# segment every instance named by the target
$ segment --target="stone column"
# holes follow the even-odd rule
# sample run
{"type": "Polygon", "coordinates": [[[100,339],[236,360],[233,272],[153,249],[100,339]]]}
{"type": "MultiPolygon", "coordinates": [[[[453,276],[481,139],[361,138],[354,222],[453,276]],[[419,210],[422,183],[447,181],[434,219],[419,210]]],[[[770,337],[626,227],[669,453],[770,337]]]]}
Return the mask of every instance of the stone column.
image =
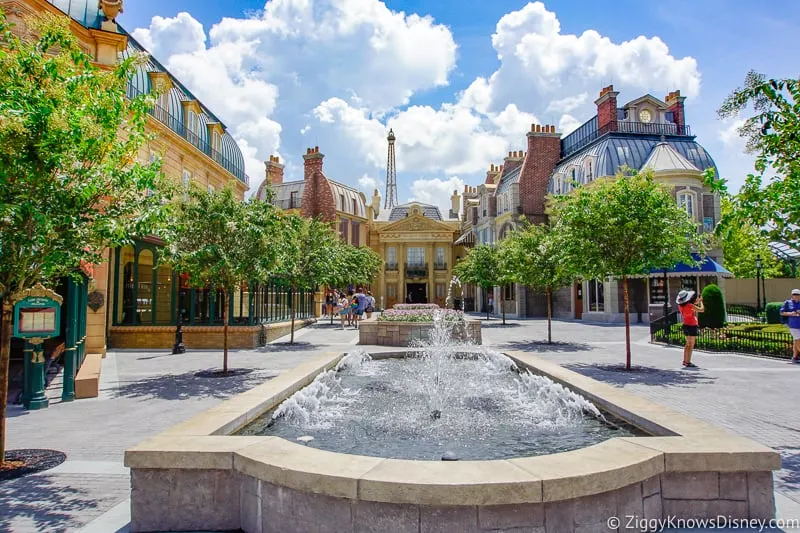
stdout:
{"type": "Polygon", "coordinates": [[[435,303],[435,286],[434,277],[435,243],[428,243],[426,254],[426,262],[428,266],[428,303],[435,303]]]}
{"type": "Polygon", "coordinates": [[[396,243],[398,268],[398,278],[396,299],[398,303],[405,303],[406,299],[405,276],[406,278],[405,267],[407,258],[406,255],[406,247],[405,243],[396,243]]]}
{"type": "Polygon", "coordinates": [[[385,282],[386,276],[385,272],[386,266],[386,246],[384,242],[379,245],[379,252],[383,261],[382,266],[378,273],[375,287],[373,287],[373,296],[376,302],[375,307],[380,306],[382,301],[385,306],[386,292],[386,286],[385,282]]]}

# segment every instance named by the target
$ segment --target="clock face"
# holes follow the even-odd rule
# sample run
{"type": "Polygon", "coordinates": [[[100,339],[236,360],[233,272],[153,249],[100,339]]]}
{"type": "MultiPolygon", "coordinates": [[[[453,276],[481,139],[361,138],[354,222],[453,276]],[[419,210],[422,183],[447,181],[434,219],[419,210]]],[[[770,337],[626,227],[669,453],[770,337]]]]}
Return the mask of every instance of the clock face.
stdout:
{"type": "Polygon", "coordinates": [[[647,123],[651,122],[652,117],[650,111],[645,109],[646,110],[642,110],[639,114],[639,118],[642,123],[647,123]]]}

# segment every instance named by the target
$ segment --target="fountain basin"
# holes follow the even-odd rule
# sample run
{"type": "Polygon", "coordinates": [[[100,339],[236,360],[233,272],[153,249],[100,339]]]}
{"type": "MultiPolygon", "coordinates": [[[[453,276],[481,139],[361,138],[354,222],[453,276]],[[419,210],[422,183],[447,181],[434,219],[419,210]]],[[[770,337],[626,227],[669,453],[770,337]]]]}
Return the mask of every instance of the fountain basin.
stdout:
{"type": "Polygon", "coordinates": [[[525,353],[506,352],[518,365],[560,383],[591,400],[596,405],[653,436],[612,439],[577,450],[541,456],[485,461],[431,462],[350,455],[316,449],[278,437],[231,435],[337,364],[343,354],[329,354],[310,361],[126,451],[125,464],[131,468],[132,482],[132,531],[199,530],[241,529],[248,533],[327,531],[512,531],[516,528],[535,528],[562,533],[576,532],[591,526],[603,527],[609,517],[631,515],[650,519],[668,517],[774,518],[772,470],[780,468],[780,456],[769,448],[525,353]]]}
{"type": "MultiPolygon", "coordinates": [[[[359,322],[359,344],[364,345],[394,346],[403,347],[412,345],[416,341],[427,340],[435,328],[434,323],[418,322],[386,321],[378,321],[377,316],[359,322]]],[[[465,316],[464,321],[454,326],[450,332],[451,336],[454,341],[468,342],[478,345],[482,343],[480,321],[465,316]]]]}

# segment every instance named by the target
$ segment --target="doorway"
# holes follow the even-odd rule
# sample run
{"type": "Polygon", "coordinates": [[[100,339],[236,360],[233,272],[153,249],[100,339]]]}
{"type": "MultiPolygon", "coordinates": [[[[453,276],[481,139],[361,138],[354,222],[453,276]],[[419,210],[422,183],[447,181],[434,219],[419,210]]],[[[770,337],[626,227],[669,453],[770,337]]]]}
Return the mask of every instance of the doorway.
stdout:
{"type": "Polygon", "coordinates": [[[408,283],[406,286],[406,303],[426,303],[428,302],[427,298],[426,283],[408,283]]]}
{"type": "Polygon", "coordinates": [[[575,293],[575,319],[582,319],[583,301],[583,286],[582,282],[577,282],[574,287],[575,293]]]}

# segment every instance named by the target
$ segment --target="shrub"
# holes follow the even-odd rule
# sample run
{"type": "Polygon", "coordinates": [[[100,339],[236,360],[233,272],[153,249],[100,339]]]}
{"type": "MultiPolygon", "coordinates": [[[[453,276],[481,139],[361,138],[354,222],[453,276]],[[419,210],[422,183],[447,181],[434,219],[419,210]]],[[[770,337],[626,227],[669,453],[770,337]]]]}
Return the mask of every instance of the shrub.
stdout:
{"type": "Polygon", "coordinates": [[[783,305],[783,302],[770,302],[766,304],[765,312],[766,310],[766,319],[768,324],[780,324],[781,320],[780,311],[783,305]]]}
{"type": "Polygon", "coordinates": [[[428,310],[437,309],[441,308],[437,304],[433,303],[421,304],[412,304],[398,303],[393,306],[394,309],[401,310],[421,310],[423,309],[428,310]]]}
{"type": "Polygon", "coordinates": [[[722,292],[718,286],[714,284],[710,284],[705,287],[702,292],[702,298],[705,309],[704,312],[698,315],[698,319],[700,327],[707,328],[719,328],[723,327],[726,321],[726,315],[724,299],[722,292]]]}

